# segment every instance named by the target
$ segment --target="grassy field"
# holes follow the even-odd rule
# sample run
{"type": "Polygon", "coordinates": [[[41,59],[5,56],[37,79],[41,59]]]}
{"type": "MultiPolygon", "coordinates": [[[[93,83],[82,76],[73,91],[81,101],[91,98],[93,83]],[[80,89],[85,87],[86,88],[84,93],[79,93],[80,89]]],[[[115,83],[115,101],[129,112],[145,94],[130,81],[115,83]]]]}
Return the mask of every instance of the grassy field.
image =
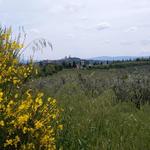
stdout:
{"type": "Polygon", "coordinates": [[[39,78],[29,83],[29,86],[33,88],[36,91],[43,91],[46,95],[44,96],[51,96],[57,99],[60,107],[64,110],[62,114],[62,121],[64,128],[62,132],[57,137],[57,148],[67,150],[150,150],[150,108],[149,104],[150,100],[150,67],[148,64],[147,66],[131,67],[124,69],[106,69],[100,70],[96,69],[90,70],[78,70],[76,69],[64,70],[52,76],[39,78]]]}

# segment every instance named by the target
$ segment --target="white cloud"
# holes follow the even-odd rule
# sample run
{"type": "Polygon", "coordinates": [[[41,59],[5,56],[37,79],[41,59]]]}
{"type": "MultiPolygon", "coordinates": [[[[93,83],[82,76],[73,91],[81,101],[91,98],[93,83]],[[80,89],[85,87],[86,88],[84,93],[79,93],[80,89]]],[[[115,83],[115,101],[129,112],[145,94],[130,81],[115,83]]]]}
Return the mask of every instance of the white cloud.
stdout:
{"type": "Polygon", "coordinates": [[[64,12],[65,10],[63,6],[59,5],[55,5],[52,7],[51,8],[48,12],[55,14],[64,12]]]}
{"type": "Polygon", "coordinates": [[[74,35],[72,34],[67,34],[66,37],[70,39],[74,38],[74,35]]]}
{"type": "Polygon", "coordinates": [[[81,3],[69,3],[71,4],[67,4],[65,7],[66,10],[72,13],[78,12],[80,9],[84,8],[84,5],[81,3]]]}
{"type": "Polygon", "coordinates": [[[147,40],[142,40],[141,43],[141,45],[145,46],[146,45],[150,45],[150,39],[145,39],[147,40]]]}
{"type": "Polygon", "coordinates": [[[88,17],[87,16],[83,16],[79,18],[81,19],[79,20],[84,21],[88,21],[88,17]]]}
{"type": "Polygon", "coordinates": [[[124,32],[134,32],[138,30],[139,28],[137,26],[133,26],[129,28],[124,32]]]}
{"type": "Polygon", "coordinates": [[[145,50],[139,53],[141,54],[138,55],[143,56],[150,56],[150,51],[146,50],[145,50]]]}
{"type": "MultiPolygon", "coordinates": [[[[105,55],[106,53],[110,55],[122,55],[126,54],[131,55],[140,51],[143,47],[149,50],[150,45],[150,41],[149,37],[150,33],[150,20],[146,18],[148,18],[150,14],[150,0],[93,0],[50,0],[27,0],[23,1],[19,0],[0,0],[0,21],[4,24],[8,25],[12,25],[13,28],[17,26],[23,25],[27,31],[29,40],[29,41],[37,37],[45,37],[53,41],[56,51],[54,57],[62,57],[69,53],[72,55],[76,54],[82,57],[89,57],[89,55],[105,55]],[[77,50],[81,51],[77,53],[77,50]]],[[[45,57],[49,57],[46,54],[45,57]]]]}
{"type": "Polygon", "coordinates": [[[74,2],[71,2],[67,3],[57,3],[52,6],[51,7],[49,10],[49,12],[56,14],[63,13],[76,13],[85,7],[83,3],[79,2],[81,3],[74,2]]]}
{"type": "Polygon", "coordinates": [[[132,45],[136,42],[130,41],[121,41],[120,44],[124,46],[132,45]]]}
{"type": "Polygon", "coordinates": [[[110,44],[112,42],[110,40],[106,40],[105,42],[104,40],[104,44],[110,44]]]}
{"type": "Polygon", "coordinates": [[[40,32],[38,29],[34,28],[33,28],[28,31],[34,33],[39,34],[40,32]]]}
{"type": "Polygon", "coordinates": [[[96,29],[100,31],[103,30],[108,29],[112,26],[108,23],[106,22],[102,22],[98,24],[96,28],[96,29]]]}
{"type": "Polygon", "coordinates": [[[146,23],[144,24],[142,23],[139,25],[140,27],[145,29],[146,28],[150,28],[150,23],[146,23]]]}
{"type": "Polygon", "coordinates": [[[3,2],[3,0],[0,0],[0,6],[3,2]]]}

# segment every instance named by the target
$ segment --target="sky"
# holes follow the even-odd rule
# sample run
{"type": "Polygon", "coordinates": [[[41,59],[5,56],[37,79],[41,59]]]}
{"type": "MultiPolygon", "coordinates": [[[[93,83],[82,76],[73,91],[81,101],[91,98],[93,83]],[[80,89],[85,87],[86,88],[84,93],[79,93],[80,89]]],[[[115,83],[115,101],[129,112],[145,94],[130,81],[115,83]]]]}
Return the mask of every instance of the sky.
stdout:
{"type": "MultiPolygon", "coordinates": [[[[73,57],[89,58],[101,56],[146,56],[150,55],[150,18],[149,20],[150,12],[150,0],[0,0],[0,24],[2,25],[11,26],[14,32],[14,33],[18,33],[19,27],[23,26],[27,34],[26,45],[35,39],[44,38],[51,42],[53,46],[53,52],[48,47],[42,51],[37,51],[35,55],[34,54],[34,59],[55,59],[62,58],[69,55],[73,57]]],[[[24,57],[29,57],[31,54],[31,48],[28,48],[24,53],[24,57]]]]}

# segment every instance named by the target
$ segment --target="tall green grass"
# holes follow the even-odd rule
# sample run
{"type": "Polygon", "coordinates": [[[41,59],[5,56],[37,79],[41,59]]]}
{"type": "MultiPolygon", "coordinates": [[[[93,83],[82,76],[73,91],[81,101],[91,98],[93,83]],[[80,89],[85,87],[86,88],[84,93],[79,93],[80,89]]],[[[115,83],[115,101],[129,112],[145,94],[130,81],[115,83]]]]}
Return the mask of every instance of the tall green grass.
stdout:
{"type": "Polygon", "coordinates": [[[65,70],[53,76],[36,80],[32,82],[31,86],[35,88],[36,91],[39,88],[49,95],[51,95],[56,98],[57,98],[60,106],[64,110],[62,116],[63,116],[62,121],[64,125],[63,132],[57,136],[57,149],[72,150],[150,150],[150,107],[147,103],[143,104],[139,110],[134,103],[130,101],[118,101],[117,96],[112,87],[113,82],[116,77],[119,76],[124,78],[126,75],[131,75],[135,72],[143,73],[144,70],[144,75],[149,75],[149,71],[146,67],[145,69],[141,67],[142,68],[135,68],[122,70],[102,70],[104,71],[96,70],[89,70],[91,71],[83,70],[79,71],[75,70],[65,70]],[[91,94],[93,90],[94,94],[91,94]]]}

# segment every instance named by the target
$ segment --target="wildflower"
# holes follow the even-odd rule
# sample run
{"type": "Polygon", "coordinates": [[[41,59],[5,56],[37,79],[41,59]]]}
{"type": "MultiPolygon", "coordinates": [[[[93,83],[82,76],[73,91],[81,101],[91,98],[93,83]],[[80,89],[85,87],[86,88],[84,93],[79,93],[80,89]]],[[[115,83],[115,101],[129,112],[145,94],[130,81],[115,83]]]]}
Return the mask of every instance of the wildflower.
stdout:
{"type": "Polygon", "coordinates": [[[18,94],[16,92],[15,97],[16,98],[18,98],[18,94]]]}
{"type": "Polygon", "coordinates": [[[0,92],[0,97],[4,96],[3,95],[3,92],[0,92]]]}
{"type": "Polygon", "coordinates": [[[17,145],[19,141],[20,143],[20,139],[18,135],[16,136],[15,137],[15,138],[13,142],[15,143],[13,143],[17,149],[17,145]]]}
{"type": "Polygon", "coordinates": [[[14,77],[13,80],[13,84],[15,85],[19,83],[21,81],[16,77],[14,77]]]}
{"type": "Polygon", "coordinates": [[[56,118],[56,114],[52,114],[52,118],[55,119],[56,118]]]}
{"type": "Polygon", "coordinates": [[[28,128],[27,127],[23,127],[23,133],[25,134],[28,130],[28,128]]]}
{"type": "Polygon", "coordinates": [[[28,100],[23,101],[18,108],[19,111],[26,110],[30,107],[31,103],[30,99],[26,99],[28,100]]]}
{"type": "Polygon", "coordinates": [[[5,147],[9,145],[13,145],[13,140],[11,139],[6,140],[6,143],[4,144],[4,148],[5,147]]]}
{"type": "Polygon", "coordinates": [[[53,105],[57,104],[56,103],[56,100],[54,98],[51,103],[53,105]]]}
{"type": "Polygon", "coordinates": [[[57,127],[61,130],[63,130],[63,125],[60,125],[57,127]]]}
{"type": "Polygon", "coordinates": [[[44,124],[40,121],[36,121],[35,124],[35,128],[38,129],[42,127],[43,125],[44,124]]]}
{"type": "Polygon", "coordinates": [[[0,102],[2,102],[3,98],[2,99],[3,95],[3,92],[0,92],[0,102]]]}
{"type": "Polygon", "coordinates": [[[18,118],[18,122],[19,124],[23,124],[27,122],[29,118],[29,115],[25,115],[27,114],[20,116],[18,118]]]}
{"type": "Polygon", "coordinates": [[[51,143],[55,141],[55,138],[51,137],[48,135],[44,135],[44,137],[42,137],[41,142],[43,144],[48,145],[46,144],[51,143]]]}
{"type": "Polygon", "coordinates": [[[4,127],[3,126],[5,125],[3,120],[0,121],[0,126],[4,127]]]}
{"type": "Polygon", "coordinates": [[[40,107],[43,103],[42,99],[37,97],[35,101],[37,104],[38,102],[38,104],[40,107]]]}

